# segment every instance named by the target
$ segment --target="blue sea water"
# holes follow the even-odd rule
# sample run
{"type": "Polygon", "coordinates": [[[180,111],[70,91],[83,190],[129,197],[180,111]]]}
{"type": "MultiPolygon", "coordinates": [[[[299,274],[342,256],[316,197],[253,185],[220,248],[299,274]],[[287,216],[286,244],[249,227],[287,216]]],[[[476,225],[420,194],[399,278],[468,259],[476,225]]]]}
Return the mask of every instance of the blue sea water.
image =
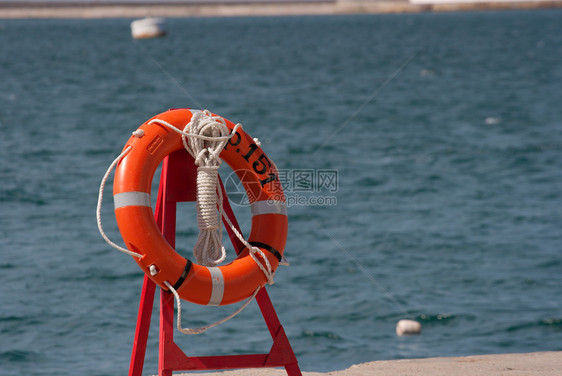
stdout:
{"type": "MultiPolygon", "coordinates": [[[[279,269],[275,285],[267,288],[304,371],[340,370],[355,363],[385,359],[562,350],[562,11],[545,11],[308,17],[171,19],[168,38],[133,42],[129,35],[129,20],[0,20],[0,375],[118,375],[127,373],[143,274],[131,258],[108,247],[98,234],[94,216],[100,178],[133,131],[146,119],[171,107],[203,107],[244,125],[245,130],[262,141],[262,147],[284,173],[289,198],[305,197],[289,207],[290,223],[286,254],[292,266],[279,269]],[[402,318],[417,319],[424,327],[420,337],[396,337],[393,327],[402,318]]],[[[181,347],[190,355],[235,354],[267,351],[272,344],[255,303],[238,317],[197,337],[176,336],[181,347]]],[[[184,203],[178,227],[178,248],[188,256],[198,234],[193,205],[184,203]]],[[[184,326],[194,326],[212,322],[233,311],[233,307],[210,308],[184,304],[184,326]]],[[[157,322],[154,318],[144,373],[157,373],[157,322]]],[[[105,228],[112,239],[119,240],[109,192],[103,206],[105,228]]],[[[248,232],[248,207],[236,206],[244,231],[248,232]]]]}

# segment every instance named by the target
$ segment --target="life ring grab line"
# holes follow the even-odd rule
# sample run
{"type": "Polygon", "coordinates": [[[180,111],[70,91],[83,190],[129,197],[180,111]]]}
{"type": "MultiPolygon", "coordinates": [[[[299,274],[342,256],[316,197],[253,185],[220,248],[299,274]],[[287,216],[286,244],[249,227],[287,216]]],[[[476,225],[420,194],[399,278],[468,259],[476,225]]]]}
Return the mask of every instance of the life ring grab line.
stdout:
{"type": "Polygon", "coordinates": [[[134,257],[138,257],[139,259],[143,257],[141,254],[134,252],[115,243],[108,237],[103,228],[101,216],[101,212],[103,200],[103,195],[105,186],[111,172],[115,167],[120,160],[130,151],[131,147],[126,147],[121,153],[120,155],[115,158],[110,165],[102,178],[99,189],[98,198],[96,209],[96,218],[98,229],[103,239],[112,247],[118,250],[123,253],[128,254],[134,257]]]}
{"type": "MultiPolygon", "coordinates": [[[[268,202],[267,199],[270,195],[267,189],[262,189],[255,201],[250,204],[252,211],[253,221],[258,217],[271,217],[272,215],[276,217],[274,222],[285,224],[285,229],[283,230],[285,239],[282,242],[281,246],[276,246],[263,247],[267,254],[273,255],[272,260],[269,260],[270,257],[262,256],[263,260],[272,264],[274,271],[279,261],[279,257],[278,254],[282,255],[286,238],[286,203],[280,200],[268,202]],[[276,254],[270,251],[269,247],[273,249],[279,248],[281,250],[276,254]],[[285,217],[284,220],[278,220],[280,216],[285,217]]],[[[250,159],[250,163],[252,163],[254,172],[268,173],[266,174],[265,179],[258,176],[253,180],[253,183],[258,183],[263,187],[267,187],[271,185],[275,185],[275,179],[271,179],[265,183],[262,182],[271,177],[271,173],[276,175],[277,171],[275,166],[265,155],[259,146],[257,146],[251,138],[241,128],[234,133],[239,135],[233,142],[229,141],[225,147],[226,151],[230,146],[233,151],[235,146],[242,144],[244,139],[248,144],[248,150],[242,154],[235,150],[247,163],[250,156],[255,153],[258,157],[252,162],[250,159]],[[268,164],[267,168],[264,171],[263,167],[268,164]]],[[[116,213],[125,208],[142,206],[146,207],[150,206],[150,185],[147,192],[137,190],[117,192],[114,197],[116,213]]],[[[225,287],[219,283],[215,283],[211,289],[211,296],[207,302],[207,304],[229,304],[229,302],[219,301],[218,297],[222,296],[221,291],[224,293],[225,287]]],[[[142,149],[143,144],[136,146],[141,137],[131,137],[125,148],[130,146],[132,150],[128,154],[119,165],[125,164],[127,159],[134,153],[135,149],[142,149]]],[[[158,140],[158,137],[163,137],[158,133],[162,132],[156,132],[156,136],[151,139],[145,147],[152,154],[165,142],[159,141],[155,142],[159,145],[155,146],[154,140],[158,140]]],[[[223,270],[222,267],[228,269],[227,266],[233,264],[231,263],[217,268],[220,269],[213,269],[206,267],[207,271],[211,276],[211,282],[216,281],[220,281],[221,279],[217,272],[223,270]]],[[[145,135],[148,130],[148,125],[152,125],[155,123],[155,119],[168,113],[165,113],[153,118],[142,125],[139,129],[143,131],[145,135]]],[[[182,284],[178,284],[185,269],[183,266],[181,272],[174,284],[177,288],[182,289],[182,284]]],[[[277,180],[278,187],[273,188],[276,194],[276,197],[279,197],[280,185],[277,180]]],[[[183,284],[192,277],[199,273],[190,272],[188,272],[193,276],[186,276],[183,284]]],[[[246,174],[244,177],[246,180],[245,188],[248,188],[248,178],[250,174],[246,174]]],[[[227,158],[223,158],[233,169],[236,168],[236,163],[234,167],[229,162],[227,154],[227,158]]],[[[234,129],[232,122],[226,121],[230,129],[234,129]]],[[[139,249],[139,247],[134,246],[134,244],[126,242],[127,245],[133,245],[135,249],[139,249]]],[[[267,242],[257,241],[257,243],[267,244],[267,242]]],[[[146,256],[146,253],[142,252],[143,260],[146,256]]],[[[252,233],[249,239],[251,246],[252,238],[252,233]]],[[[247,255],[243,255],[238,257],[244,258],[247,255]]],[[[221,157],[226,153],[223,150],[221,157]]],[[[258,239],[262,235],[258,234],[258,239]]],[[[185,266],[187,266],[187,261],[185,261],[185,266]]],[[[259,285],[264,285],[261,281],[259,285]]],[[[142,269],[146,270],[146,266],[142,269]]],[[[241,300],[236,298],[237,301],[241,300]]],[[[223,275],[222,271],[220,275],[223,275]]],[[[201,302],[195,302],[201,304],[201,302]]],[[[248,253],[247,249],[245,252],[248,253]]]]}

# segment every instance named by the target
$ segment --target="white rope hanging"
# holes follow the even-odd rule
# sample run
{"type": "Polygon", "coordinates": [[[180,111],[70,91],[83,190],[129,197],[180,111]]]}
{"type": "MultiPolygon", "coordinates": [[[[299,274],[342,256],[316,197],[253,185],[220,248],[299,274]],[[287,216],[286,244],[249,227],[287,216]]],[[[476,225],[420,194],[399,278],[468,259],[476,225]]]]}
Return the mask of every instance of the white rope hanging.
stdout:
{"type": "Polygon", "coordinates": [[[256,296],[260,289],[259,286],[253,293],[238,309],[228,316],[214,323],[203,326],[196,328],[183,328],[181,325],[181,299],[177,292],[169,282],[165,281],[166,285],[175,297],[178,312],[177,313],[176,326],[178,330],[182,333],[187,335],[200,334],[204,332],[209,329],[224,323],[233,318],[245,309],[249,304],[256,296]]]}
{"type": "Polygon", "coordinates": [[[274,276],[275,272],[273,271],[270,263],[268,259],[262,250],[256,246],[252,246],[249,242],[245,240],[243,236],[236,228],[231,222],[229,218],[225,215],[223,215],[224,220],[227,222],[231,229],[237,237],[244,245],[249,251],[250,256],[258,266],[267,278],[267,283],[271,286],[274,282],[274,276]],[[265,266],[260,262],[256,256],[256,253],[260,255],[263,260],[264,260],[265,266]]]}
{"type": "MultiPolygon", "coordinates": [[[[209,141],[194,137],[188,138],[182,135],[184,146],[192,151],[197,167],[197,219],[199,230],[199,236],[194,248],[193,253],[198,263],[205,266],[214,266],[223,262],[226,257],[226,252],[222,242],[222,227],[219,221],[219,213],[222,218],[222,195],[218,187],[218,170],[222,161],[219,155],[228,141],[227,139],[220,139],[216,141],[209,141]]],[[[222,118],[213,116],[207,111],[195,113],[184,129],[188,133],[211,137],[223,137],[229,135],[229,130],[222,118]]]]}
{"type": "MultiPolygon", "coordinates": [[[[197,218],[199,230],[199,235],[193,251],[196,261],[203,266],[215,266],[223,262],[226,258],[226,252],[222,242],[222,227],[219,220],[223,213],[221,189],[217,189],[218,183],[218,170],[222,161],[219,156],[231,136],[236,130],[230,133],[225,121],[220,117],[211,115],[210,111],[206,110],[201,112],[196,112],[181,133],[182,141],[185,148],[193,157],[197,166],[197,218]]],[[[154,119],[151,123],[156,122],[160,124],[168,125],[158,119],[154,119]]]]}
{"type": "Polygon", "coordinates": [[[111,163],[103,177],[100,185],[96,210],[96,218],[99,232],[105,241],[112,247],[122,252],[138,258],[142,258],[142,255],[138,253],[130,251],[127,249],[118,245],[109,239],[104,230],[102,225],[101,214],[101,209],[103,200],[103,196],[104,188],[110,173],[114,168],[127,154],[131,150],[132,146],[129,146],[111,163]]]}

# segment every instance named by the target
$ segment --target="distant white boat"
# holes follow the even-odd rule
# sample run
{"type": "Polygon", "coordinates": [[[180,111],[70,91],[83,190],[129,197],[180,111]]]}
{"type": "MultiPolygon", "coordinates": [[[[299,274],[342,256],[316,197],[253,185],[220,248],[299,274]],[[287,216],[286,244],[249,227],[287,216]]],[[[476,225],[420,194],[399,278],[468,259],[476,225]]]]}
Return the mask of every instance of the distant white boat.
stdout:
{"type": "Polygon", "coordinates": [[[164,18],[155,18],[151,17],[133,21],[131,24],[131,33],[133,38],[138,39],[150,38],[166,36],[167,32],[164,18]]]}

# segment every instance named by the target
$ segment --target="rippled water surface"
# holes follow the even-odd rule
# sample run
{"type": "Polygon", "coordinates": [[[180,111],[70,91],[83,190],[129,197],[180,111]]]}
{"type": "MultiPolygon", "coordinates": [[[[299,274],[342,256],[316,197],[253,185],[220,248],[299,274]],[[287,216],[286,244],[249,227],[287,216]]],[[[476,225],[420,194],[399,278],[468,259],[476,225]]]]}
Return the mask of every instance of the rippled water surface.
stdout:
{"type": "MultiPolygon", "coordinates": [[[[286,252],[292,267],[280,269],[269,292],[304,370],[323,371],[341,369],[358,362],[385,359],[552,350],[562,350],[562,172],[562,11],[361,16],[168,20],[169,37],[157,40],[131,41],[128,20],[0,20],[0,375],[119,375],[127,372],[143,275],[131,258],[109,248],[98,234],[94,217],[98,186],[103,173],[136,127],[153,115],[173,107],[204,107],[244,125],[245,130],[262,141],[262,147],[284,172],[289,198],[306,200],[290,206],[289,238],[286,252]],[[418,319],[424,327],[421,336],[404,338],[394,335],[394,326],[400,318],[418,319]],[[306,176],[319,178],[321,170],[338,179],[307,184],[306,176]]],[[[263,352],[272,344],[254,303],[239,317],[198,337],[177,337],[186,353],[200,355],[263,352]]],[[[193,205],[184,203],[178,227],[178,247],[187,257],[198,235],[193,205]]],[[[184,324],[195,326],[214,321],[232,311],[234,307],[208,308],[185,304],[184,324]]],[[[144,373],[155,374],[157,367],[157,339],[152,330],[144,373]]],[[[119,241],[108,192],[103,217],[109,236],[119,241]]],[[[244,230],[249,231],[249,208],[237,207],[244,230]]]]}

